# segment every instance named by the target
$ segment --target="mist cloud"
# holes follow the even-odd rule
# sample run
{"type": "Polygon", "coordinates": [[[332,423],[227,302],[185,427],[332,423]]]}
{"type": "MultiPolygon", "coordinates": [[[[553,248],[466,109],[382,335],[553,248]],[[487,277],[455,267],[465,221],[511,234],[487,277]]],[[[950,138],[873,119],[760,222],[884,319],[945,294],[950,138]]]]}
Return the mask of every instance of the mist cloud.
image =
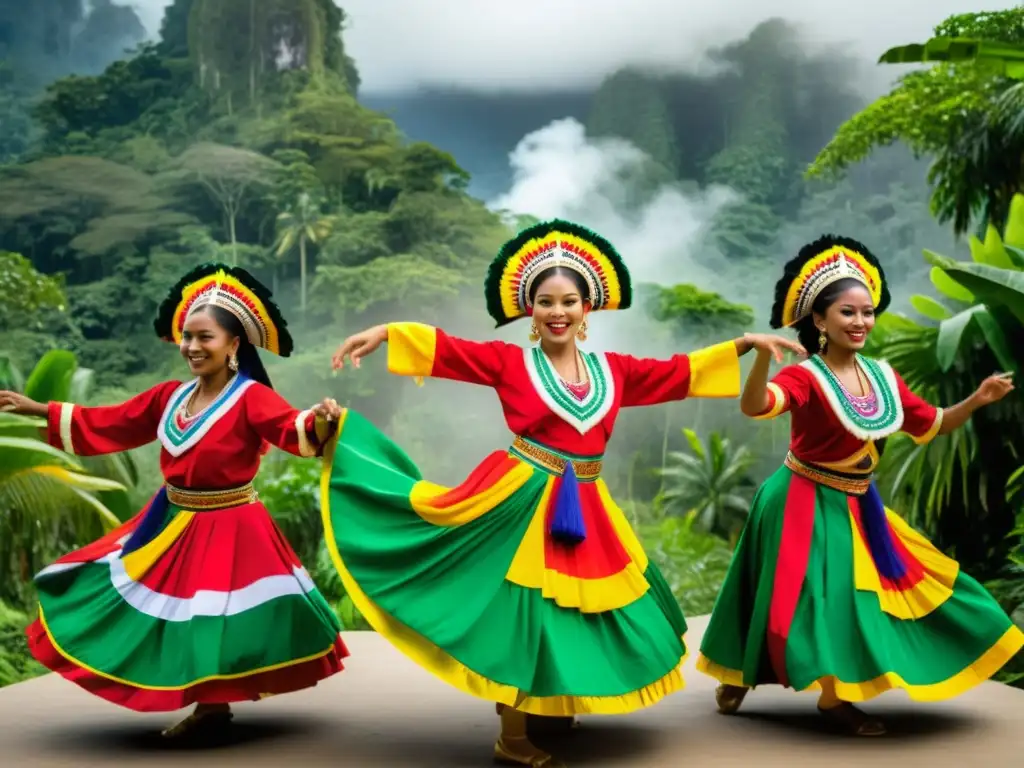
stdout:
{"type": "Polygon", "coordinates": [[[678,282],[715,283],[717,277],[689,257],[717,211],[739,197],[726,187],[686,189],[677,184],[663,184],[652,193],[638,198],[648,178],[650,159],[632,144],[617,138],[587,138],[584,126],[573,118],[558,120],[524,137],[509,157],[514,179],[508,192],[489,203],[491,208],[543,218],[564,218],[589,227],[614,243],[627,260],[634,280],[670,284],[678,282]]]}
{"type": "MultiPolygon", "coordinates": [[[[923,40],[935,24],[952,14],[1012,8],[1017,3],[976,0],[727,0],[699,3],[673,0],[451,0],[341,0],[350,20],[345,41],[361,72],[366,92],[410,90],[419,86],[446,86],[476,89],[544,89],[595,85],[609,72],[629,64],[672,70],[700,68],[706,48],[742,38],[760,21],[777,16],[804,25],[810,37],[825,46],[839,45],[844,53],[859,52],[871,63],[890,45],[923,40]]],[[[148,28],[155,31],[167,0],[134,0],[148,28]]],[[[888,77],[898,70],[886,68],[888,77]]]]}

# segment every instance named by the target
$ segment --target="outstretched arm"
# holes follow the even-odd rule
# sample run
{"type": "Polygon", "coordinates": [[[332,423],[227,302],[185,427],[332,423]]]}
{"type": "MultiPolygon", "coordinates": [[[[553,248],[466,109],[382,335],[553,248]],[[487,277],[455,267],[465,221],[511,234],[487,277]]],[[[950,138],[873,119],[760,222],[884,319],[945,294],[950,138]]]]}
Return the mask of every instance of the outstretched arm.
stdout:
{"type": "Polygon", "coordinates": [[[388,370],[396,375],[442,378],[493,387],[500,379],[510,345],[500,341],[478,342],[456,338],[433,326],[403,322],[377,326],[347,339],[339,348],[333,359],[333,365],[336,370],[342,369],[346,356],[358,369],[362,357],[373,352],[382,344],[388,343],[388,370]]]}
{"type": "Polygon", "coordinates": [[[997,374],[986,378],[974,393],[959,403],[943,409],[931,405],[911,391],[897,373],[896,378],[902,405],[904,410],[904,423],[903,430],[919,443],[927,442],[936,436],[948,434],[963,426],[977,410],[1001,399],[1013,391],[1012,374],[997,374]]]}
{"type": "Polygon", "coordinates": [[[741,338],[711,346],[686,355],[680,354],[666,360],[639,359],[630,356],[609,354],[609,359],[622,370],[624,383],[623,406],[652,405],[690,397],[721,398],[737,397],[740,393],[740,371],[738,358],[755,348],[781,361],[783,349],[803,350],[798,344],[779,337],[748,334],[741,338]]]}
{"type": "Polygon", "coordinates": [[[44,438],[50,444],[72,455],[93,456],[129,450],[153,442],[165,406],[180,383],[171,381],[160,384],[118,405],[91,407],[53,401],[47,404],[38,403],[17,393],[0,392],[0,409],[45,418],[47,422],[44,438]]]}

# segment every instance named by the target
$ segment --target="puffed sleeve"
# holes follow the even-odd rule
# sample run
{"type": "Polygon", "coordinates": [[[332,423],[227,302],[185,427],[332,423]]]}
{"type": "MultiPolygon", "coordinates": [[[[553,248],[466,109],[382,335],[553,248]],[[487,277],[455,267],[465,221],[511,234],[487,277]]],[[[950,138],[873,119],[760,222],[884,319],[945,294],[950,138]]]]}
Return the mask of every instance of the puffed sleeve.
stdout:
{"type": "Polygon", "coordinates": [[[167,404],[180,382],[170,381],[155,386],[120,404],[90,407],[55,401],[48,402],[47,421],[47,439],[50,444],[72,455],[95,456],[130,450],[149,443],[156,439],[160,419],[167,404]]]}
{"type": "Polygon", "coordinates": [[[678,354],[666,359],[641,358],[608,352],[607,357],[611,366],[618,370],[623,384],[622,407],[653,405],[692,397],[713,398],[735,398],[740,393],[740,370],[738,353],[734,342],[729,341],[687,354],[678,354]]]}
{"type": "Polygon", "coordinates": [[[249,387],[245,394],[246,417],[251,427],[266,442],[296,456],[311,457],[321,455],[325,444],[337,426],[316,418],[311,409],[304,410],[296,409],[274,390],[262,384],[256,383],[249,387]]]}
{"type": "Polygon", "coordinates": [[[810,394],[810,375],[801,365],[788,365],[780,370],[767,385],[768,404],[765,410],[753,418],[763,420],[771,419],[787,412],[804,406],[808,402],[810,394]]]}
{"type": "Polygon", "coordinates": [[[388,327],[388,368],[391,373],[419,378],[428,377],[440,378],[493,387],[500,381],[506,360],[513,354],[523,354],[519,347],[500,341],[478,342],[456,338],[435,327],[417,323],[390,323],[388,327]]]}
{"type": "Polygon", "coordinates": [[[928,443],[936,437],[942,424],[943,410],[929,403],[911,391],[899,374],[893,370],[893,374],[897,385],[898,393],[904,414],[902,431],[909,435],[916,443],[922,444],[928,443]]]}

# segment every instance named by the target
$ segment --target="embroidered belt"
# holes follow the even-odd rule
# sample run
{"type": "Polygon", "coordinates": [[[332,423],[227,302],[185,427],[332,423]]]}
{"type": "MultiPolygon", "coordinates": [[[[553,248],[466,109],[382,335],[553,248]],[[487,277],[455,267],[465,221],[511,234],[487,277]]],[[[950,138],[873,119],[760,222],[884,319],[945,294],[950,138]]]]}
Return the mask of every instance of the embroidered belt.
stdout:
{"type": "Polygon", "coordinates": [[[601,457],[574,457],[553,451],[538,444],[516,435],[510,452],[544,470],[559,475],[563,474],[567,465],[571,462],[576,477],[580,480],[595,480],[600,476],[603,463],[601,457]]]}
{"type": "Polygon", "coordinates": [[[785,466],[795,473],[814,482],[851,495],[864,495],[868,490],[872,481],[872,475],[854,475],[841,473],[801,461],[789,451],[784,462],[785,466]]]}
{"type": "Polygon", "coordinates": [[[172,504],[187,510],[196,511],[206,511],[227,508],[255,502],[258,496],[251,482],[240,487],[218,490],[201,491],[177,488],[169,484],[165,486],[168,500],[172,504]]]}

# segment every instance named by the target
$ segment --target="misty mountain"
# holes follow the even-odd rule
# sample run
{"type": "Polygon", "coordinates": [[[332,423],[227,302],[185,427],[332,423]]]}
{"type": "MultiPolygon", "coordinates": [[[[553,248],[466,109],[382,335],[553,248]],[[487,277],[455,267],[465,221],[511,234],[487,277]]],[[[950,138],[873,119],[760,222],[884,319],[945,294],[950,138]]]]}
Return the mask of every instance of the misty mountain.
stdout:
{"type": "Polygon", "coordinates": [[[367,107],[389,114],[409,139],[429,142],[451,153],[472,176],[470,193],[485,200],[492,199],[508,189],[512,179],[508,156],[524,136],[560,118],[573,117],[582,122],[587,120],[595,93],[591,90],[572,90],[561,92],[530,93],[512,92],[485,93],[452,88],[447,90],[429,89],[403,94],[363,94],[360,99],[367,107]]]}

